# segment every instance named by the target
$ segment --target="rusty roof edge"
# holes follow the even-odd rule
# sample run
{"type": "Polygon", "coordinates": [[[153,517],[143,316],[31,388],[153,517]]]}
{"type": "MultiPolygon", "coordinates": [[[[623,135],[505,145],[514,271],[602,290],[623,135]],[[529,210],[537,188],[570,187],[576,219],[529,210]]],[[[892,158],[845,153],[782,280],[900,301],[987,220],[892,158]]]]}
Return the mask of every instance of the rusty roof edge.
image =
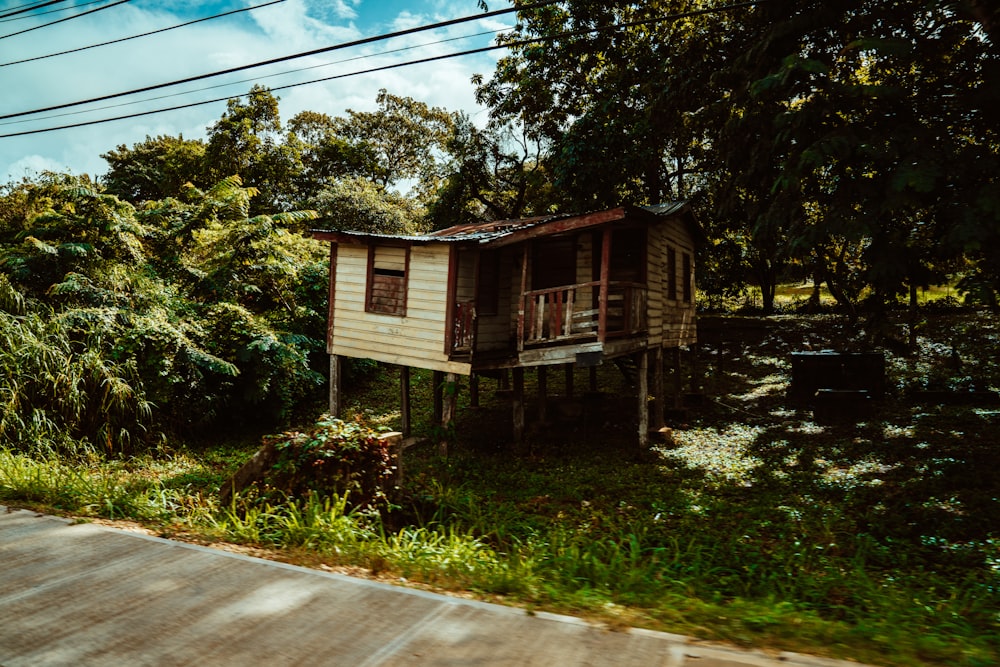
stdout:
{"type": "Polygon", "coordinates": [[[390,242],[420,244],[429,243],[466,243],[482,245],[501,245],[515,241],[523,235],[539,233],[536,228],[548,225],[560,226],[559,223],[576,218],[592,218],[598,220],[592,224],[604,224],[633,216],[663,218],[675,215],[686,214],[694,218],[688,201],[683,200],[647,206],[636,206],[628,203],[617,207],[579,213],[564,213],[516,219],[508,219],[454,226],[425,234],[413,235],[391,235],[366,232],[342,230],[310,229],[309,234],[329,241],[348,240],[361,243],[372,242],[390,242]],[[619,210],[621,216],[604,221],[602,214],[614,215],[619,210]]]}

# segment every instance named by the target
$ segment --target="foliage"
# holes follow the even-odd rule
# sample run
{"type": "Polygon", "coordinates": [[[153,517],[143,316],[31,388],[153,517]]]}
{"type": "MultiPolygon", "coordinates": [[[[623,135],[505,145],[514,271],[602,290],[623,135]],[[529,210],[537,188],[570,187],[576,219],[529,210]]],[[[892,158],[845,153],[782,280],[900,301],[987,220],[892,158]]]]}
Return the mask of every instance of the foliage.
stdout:
{"type": "Polygon", "coordinates": [[[271,485],[296,497],[302,497],[311,492],[324,496],[336,495],[347,498],[353,508],[370,508],[384,506],[392,494],[395,477],[395,462],[388,442],[379,438],[382,433],[363,423],[344,421],[327,416],[321,418],[307,431],[293,431],[265,438],[265,446],[272,446],[279,452],[271,485]]]}
{"type": "Polygon", "coordinates": [[[317,213],[327,229],[347,230],[394,235],[418,233],[422,230],[420,209],[413,201],[392,193],[384,191],[369,181],[359,177],[345,177],[321,189],[308,203],[317,213]]]}
{"type": "Polygon", "coordinates": [[[159,136],[155,138],[147,136],[146,140],[130,147],[123,144],[101,156],[109,165],[108,171],[101,180],[107,192],[123,200],[139,204],[146,201],[155,201],[177,196],[188,182],[203,187],[209,183],[205,173],[206,146],[202,140],[187,140],[182,137],[159,136]]]}
{"type": "Polygon", "coordinates": [[[0,385],[5,388],[4,435],[25,450],[92,448],[117,455],[156,443],[160,432],[179,433],[232,422],[284,423],[302,404],[313,400],[313,393],[324,378],[312,368],[325,335],[326,292],[314,287],[326,281],[325,257],[319,244],[296,233],[312,212],[292,212],[248,217],[254,189],[243,188],[238,178],[227,179],[204,191],[188,185],[181,198],[147,203],[139,210],[85,179],[53,175],[34,183],[26,182],[8,192],[6,214],[0,222],[0,294],[6,343],[0,385]]]}
{"type": "Polygon", "coordinates": [[[336,132],[353,146],[355,153],[369,157],[363,164],[361,173],[382,190],[386,190],[407,180],[416,179],[416,192],[430,192],[439,177],[435,155],[441,153],[453,130],[455,117],[443,109],[428,106],[411,98],[396,96],[383,89],[377,95],[378,110],[371,112],[361,112],[349,109],[346,117],[335,120],[336,132]]]}
{"type": "Polygon", "coordinates": [[[703,2],[575,2],[523,10],[517,28],[501,39],[514,45],[477,93],[497,120],[527,119],[529,131],[552,142],[551,170],[556,184],[578,208],[615,205],[623,199],[642,204],[705,193],[698,203],[715,240],[734,239],[770,313],[776,283],[792,263],[807,263],[847,310],[854,310],[863,287],[871,296],[869,306],[879,308],[953,270],[957,260],[969,258],[974,264],[963,287],[978,295],[995,289],[998,214],[996,176],[1000,168],[995,106],[1000,58],[995,42],[995,14],[979,4],[937,1],[824,3],[811,0],[786,0],[707,12],[703,2]],[[543,46],[530,42],[533,36],[548,40],[543,46]]]}
{"type": "Polygon", "coordinates": [[[456,117],[454,131],[446,146],[450,159],[448,174],[429,207],[428,216],[431,225],[437,229],[454,225],[505,219],[515,219],[543,213],[555,204],[557,199],[544,164],[548,157],[544,141],[513,124],[502,125],[495,123],[483,129],[477,128],[466,115],[456,117]]]}
{"type": "MultiPolygon", "coordinates": [[[[983,665],[997,663],[998,547],[996,530],[995,409],[916,405],[892,390],[869,423],[822,427],[813,422],[811,412],[787,403],[788,352],[809,345],[851,347],[867,337],[845,317],[786,317],[759,338],[703,346],[713,398],[683,423],[674,423],[673,441],[642,461],[630,456],[633,424],[617,395],[628,393],[614,367],[599,370],[606,393],[574,424],[533,437],[531,458],[512,459],[504,447],[509,417],[501,399],[481,387],[482,408],[460,411],[459,441],[445,461],[430,448],[407,449],[408,480],[393,508],[381,513],[356,509],[355,495],[312,493],[306,481],[299,497],[252,492],[221,508],[213,494],[246,455],[223,447],[123,461],[84,460],[72,466],[0,451],[0,499],[85,515],[140,519],[162,534],[229,540],[282,551],[276,557],[325,567],[345,565],[545,610],[585,615],[615,625],[638,625],[714,639],[893,665],[983,665]]],[[[972,375],[1000,389],[1000,361],[994,353],[973,361],[972,351],[996,347],[997,322],[981,312],[927,312],[918,337],[919,357],[887,356],[893,386],[944,373],[972,375]],[[965,362],[959,370],[951,365],[951,341],[965,362]]],[[[336,446],[331,460],[324,449],[344,428],[356,442],[376,435],[376,430],[323,418],[318,424],[273,438],[289,447],[288,472],[301,478],[359,453],[336,446]]],[[[378,411],[388,383],[375,381],[352,401],[378,411]]],[[[430,402],[430,376],[414,375],[417,403],[430,402]]]]}

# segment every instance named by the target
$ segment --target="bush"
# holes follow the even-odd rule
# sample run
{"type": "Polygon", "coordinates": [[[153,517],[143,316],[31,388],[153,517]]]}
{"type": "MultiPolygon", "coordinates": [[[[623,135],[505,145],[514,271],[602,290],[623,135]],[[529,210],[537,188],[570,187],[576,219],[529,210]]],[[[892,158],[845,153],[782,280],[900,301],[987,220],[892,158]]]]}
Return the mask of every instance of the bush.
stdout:
{"type": "Polygon", "coordinates": [[[393,489],[396,467],[389,443],[380,439],[381,432],[360,422],[347,422],[325,415],[310,429],[303,432],[293,431],[265,438],[265,445],[273,445],[278,455],[270,486],[294,495],[305,495],[312,493],[323,495],[348,495],[352,506],[358,508],[385,506],[393,489]]]}

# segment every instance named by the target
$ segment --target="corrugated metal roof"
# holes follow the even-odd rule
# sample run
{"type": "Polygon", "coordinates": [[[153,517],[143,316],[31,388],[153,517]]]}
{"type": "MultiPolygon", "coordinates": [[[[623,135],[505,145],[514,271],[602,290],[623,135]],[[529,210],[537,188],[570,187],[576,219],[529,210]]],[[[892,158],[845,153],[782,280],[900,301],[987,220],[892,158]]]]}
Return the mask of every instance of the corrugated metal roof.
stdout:
{"type": "MultiPolygon", "coordinates": [[[[360,241],[395,241],[413,243],[458,242],[485,244],[513,234],[555,222],[591,216],[604,211],[590,211],[583,213],[566,213],[515,219],[509,219],[461,225],[456,226],[421,235],[387,235],[363,232],[314,229],[309,232],[315,235],[324,235],[346,237],[360,241]]],[[[665,217],[683,212],[688,206],[687,202],[680,201],[641,207],[622,206],[622,217],[626,217],[630,211],[644,211],[659,217],[665,217]]],[[[611,212],[617,209],[606,209],[611,212]]]]}

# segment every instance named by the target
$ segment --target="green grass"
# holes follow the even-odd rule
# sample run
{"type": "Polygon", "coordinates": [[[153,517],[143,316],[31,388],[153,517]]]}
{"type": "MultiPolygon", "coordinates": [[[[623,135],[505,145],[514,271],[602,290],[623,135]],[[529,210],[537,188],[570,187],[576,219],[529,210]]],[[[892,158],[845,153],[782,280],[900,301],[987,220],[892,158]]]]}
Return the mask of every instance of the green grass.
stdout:
{"type": "MultiPolygon", "coordinates": [[[[1000,663],[1000,540],[996,519],[1000,514],[1000,452],[995,443],[1000,410],[973,406],[937,407],[910,403],[903,392],[932,376],[973,377],[979,384],[998,387],[998,324],[987,316],[929,317],[920,325],[919,353],[911,358],[888,356],[892,387],[870,423],[836,427],[815,425],[810,411],[786,403],[788,352],[811,344],[843,348],[857,343],[859,328],[831,317],[781,317],[768,339],[705,349],[701,364],[710,393],[706,405],[674,420],[674,440],[639,458],[634,448],[634,399],[613,364],[600,368],[603,392],[572,418],[550,409],[551,427],[531,429],[527,454],[516,458],[510,451],[509,403],[484,379],[482,409],[463,404],[451,456],[441,460],[432,445],[406,451],[406,486],[388,515],[353,511],[343,498],[283,498],[250,491],[225,508],[214,499],[219,485],[254,448],[254,444],[173,451],[123,462],[94,459],[73,465],[0,452],[0,500],[76,515],[137,519],[160,533],[236,542],[274,550],[276,557],[306,564],[343,565],[503,602],[587,616],[614,626],[636,625],[747,645],[767,646],[889,665],[994,665],[1000,663]],[[952,349],[964,362],[955,369],[952,349]]],[[[350,409],[390,428],[398,426],[398,383],[391,369],[381,369],[354,387],[350,409]]],[[[418,371],[413,379],[417,426],[429,434],[430,376],[418,371]]],[[[563,374],[549,374],[550,392],[559,393],[563,374]]],[[[578,395],[587,387],[585,371],[575,377],[578,395]]]]}

